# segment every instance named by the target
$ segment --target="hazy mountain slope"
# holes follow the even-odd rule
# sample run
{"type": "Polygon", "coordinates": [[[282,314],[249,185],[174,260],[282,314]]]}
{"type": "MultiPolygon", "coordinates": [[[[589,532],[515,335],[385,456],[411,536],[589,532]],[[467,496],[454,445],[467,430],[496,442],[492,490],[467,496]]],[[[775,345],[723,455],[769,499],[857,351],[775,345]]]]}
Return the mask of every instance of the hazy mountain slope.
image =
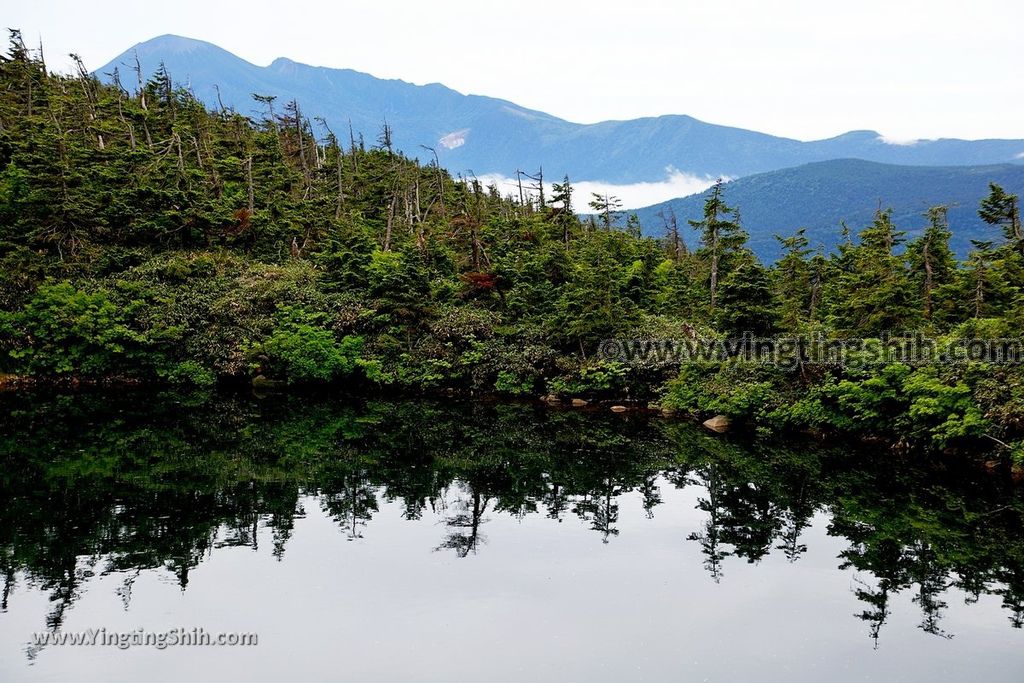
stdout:
{"type": "Polygon", "coordinates": [[[834,158],[860,158],[889,163],[920,165],[990,164],[1019,162],[1024,154],[1024,140],[940,140],[907,145],[885,144],[874,131],[856,131],[826,140],[806,142],[702,122],[688,116],[668,116],[580,125],[495,98],[463,95],[440,84],[419,86],[397,80],[385,80],[352,70],[312,67],[281,58],[266,67],[255,66],[210,43],[174,36],[162,36],[134,46],[96,71],[103,77],[119,66],[123,80],[130,82],[136,53],[147,76],[163,61],[176,81],[185,83],[212,108],[218,101],[217,86],[224,104],[249,115],[259,111],[251,93],[276,95],[280,104],[295,97],[309,116],[324,116],[343,139],[349,122],[372,143],[385,118],[393,128],[396,145],[412,156],[428,156],[420,145],[436,147],[444,165],[454,172],[514,174],[517,168],[533,171],[542,165],[550,179],[567,173],[575,180],[598,180],[619,183],[663,180],[669,167],[691,174],[736,177],[834,158]]]}
{"type": "MultiPolygon", "coordinates": [[[[966,167],[922,167],[889,165],[859,160],[844,159],[817,163],[745,177],[726,184],[725,199],[730,206],[739,207],[744,226],[751,235],[751,245],[762,258],[774,261],[779,252],[775,234],[789,234],[799,227],[805,227],[813,245],[830,249],[839,241],[842,219],[855,231],[868,224],[878,206],[894,208],[894,222],[912,238],[925,226],[924,211],[934,204],[948,204],[953,247],[962,257],[971,249],[970,239],[999,239],[1000,232],[983,223],[977,215],[978,202],[987,194],[989,181],[997,182],[1009,191],[1024,195],[1024,166],[1010,164],[966,167]]],[[[647,233],[663,234],[663,223],[658,213],[673,209],[689,243],[695,243],[697,233],[688,226],[687,219],[700,219],[706,194],[699,194],[643,208],[637,212],[647,233]]]]}

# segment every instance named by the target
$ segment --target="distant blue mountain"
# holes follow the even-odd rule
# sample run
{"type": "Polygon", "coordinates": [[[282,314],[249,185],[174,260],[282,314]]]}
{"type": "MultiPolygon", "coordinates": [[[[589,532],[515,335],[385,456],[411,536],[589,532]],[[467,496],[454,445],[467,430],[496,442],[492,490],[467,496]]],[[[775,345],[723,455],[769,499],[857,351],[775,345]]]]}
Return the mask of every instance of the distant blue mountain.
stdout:
{"type": "Polygon", "coordinates": [[[461,94],[440,84],[419,86],[398,80],[385,80],[352,70],[308,66],[282,58],[265,67],[256,66],[208,42],[166,35],[136,45],[96,71],[104,79],[118,67],[126,82],[136,54],[148,76],[163,62],[175,80],[186,85],[211,108],[220,101],[246,115],[259,111],[251,94],[276,95],[281,103],[295,98],[310,117],[323,116],[342,138],[349,122],[372,143],[385,119],[393,129],[395,144],[410,156],[428,157],[421,145],[437,148],[441,163],[454,173],[513,175],[517,169],[533,171],[542,166],[548,179],[568,174],[572,179],[625,183],[663,180],[669,167],[693,175],[737,177],[836,158],[855,158],[905,165],[971,165],[1021,162],[1024,158],[1024,140],[935,140],[906,145],[887,144],[874,131],[856,131],[825,140],[806,142],[706,123],[687,116],[667,116],[581,125],[495,98],[461,94]]]}
{"type": "MultiPolygon", "coordinates": [[[[893,208],[893,221],[910,239],[919,234],[927,222],[923,215],[929,207],[940,204],[948,205],[953,249],[963,257],[971,248],[970,239],[1001,239],[1001,232],[982,222],[977,213],[980,200],[988,194],[988,182],[996,182],[1009,191],[1024,196],[1024,166],[1012,164],[957,167],[898,166],[851,159],[815,163],[740,178],[725,185],[724,196],[727,204],[740,209],[742,224],[751,236],[750,245],[764,260],[773,261],[779,256],[779,246],[773,235],[787,235],[804,226],[812,246],[830,250],[840,241],[842,220],[855,232],[869,224],[878,208],[893,208]]],[[[664,231],[662,214],[668,216],[670,207],[675,214],[681,231],[691,246],[696,244],[696,233],[686,221],[700,219],[707,192],[642,208],[636,212],[646,233],[660,236],[664,231]]]]}

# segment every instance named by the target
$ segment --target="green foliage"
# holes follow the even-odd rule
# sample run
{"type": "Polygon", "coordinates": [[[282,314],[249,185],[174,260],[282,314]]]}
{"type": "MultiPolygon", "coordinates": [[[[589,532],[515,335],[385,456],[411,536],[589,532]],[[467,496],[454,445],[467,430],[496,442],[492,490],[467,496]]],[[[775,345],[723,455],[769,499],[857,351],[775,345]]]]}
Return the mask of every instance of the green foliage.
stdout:
{"type": "Polygon", "coordinates": [[[971,388],[961,378],[941,375],[937,368],[928,366],[916,368],[900,363],[893,363],[838,379],[831,376],[809,388],[803,396],[776,413],[775,417],[783,424],[833,430],[855,434],[864,433],[890,437],[914,445],[929,448],[943,448],[981,437],[992,427],[975,401],[971,388]]]}
{"type": "Polygon", "coordinates": [[[783,255],[776,264],[773,275],[775,292],[779,305],[780,324],[787,330],[799,330],[810,319],[814,285],[811,266],[807,259],[811,252],[805,229],[800,229],[788,237],[776,237],[783,249],[783,255]]]}
{"type": "Polygon", "coordinates": [[[907,329],[917,321],[918,307],[901,257],[895,251],[902,242],[903,233],[897,230],[891,221],[891,212],[879,210],[876,214],[874,222],[860,233],[860,243],[841,246],[837,266],[838,274],[831,286],[830,308],[834,324],[840,329],[852,334],[865,336],[876,335],[882,332],[907,329]]]}
{"type": "Polygon", "coordinates": [[[95,377],[122,371],[129,367],[126,359],[134,357],[145,341],[127,327],[121,313],[104,291],[89,292],[78,289],[68,282],[42,285],[21,311],[0,313],[0,328],[14,372],[38,375],[78,375],[95,377]]]}
{"type": "Polygon", "coordinates": [[[252,353],[260,368],[272,377],[278,377],[294,382],[328,381],[353,375],[360,366],[362,359],[363,339],[355,336],[346,336],[339,341],[335,339],[334,333],[317,325],[322,321],[323,316],[292,307],[281,307],[278,314],[277,326],[269,337],[253,349],[252,353]]]}
{"type": "Polygon", "coordinates": [[[757,337],[767,336],[775,329],[776,311],[776,303],[772,289],[768,270],[748,255],[744,255],[722,281],[715,318],[718,328],[727,335],[738,336],[749,333],[757,337]]]}
{"type": "Polygon", "coordinates": [[[766,365],[736,361],[723,363],[705,362],[686,363],[682,368],[678,377],[667,384],[661,403],[664,407],[702,416],[722,414],[740,421],[761,427],[771,426],[772,412],[784,403],[785,379],[782,371],[766,365]]]}
{"type": "Polygon", "coordinates": [[[840,374],[825,373],[798,388],[793,386],[793,380],[776,368],[737,361],[726,363],[692,363],[684,365],[678,378],[668,383],[661,405],[699,415],[721,414],[756,425],[761,430],[770,432],[782,429],[810,429],[883,436],[924,448],[943,448],[977,440],[993,427],[977,403],[971,388],[963,378],[943,375],[933,366],[914,368],[899,362],[840,374]]]}
{"type": "Polygon", "coordinates": [[[922,439],[930,437],[931,445],[941,448],[971,437],[978,437],[986,433],[990,426],[979,407],[974,402],[971,389],[962,381],[948,382],[939,377],[936,368],[920,368],[905,380],[902,387],[910,404],[906,412],[908,433],[922,439]]]}
{"type": "Polygon", "coordinates": [[[158,369],[157,375],[173,384],[184,385],[189,385],[197,387],[210,387],[216,383],[216,375],[208,368],[193,360],[187,360],[170,367],[158,369]]]}
{"type": "Polygon", "coordinates": [[[510,371],[503,370],[498,372],[497,378],[495,382],[495,389],[500,392],[509,394],[515,396],[524,396],[533,394],[535,381],[532,377],[521,377],[510,371]]]}
{"type": "Polygon", "coordinates": [[[1024,233],[1022,229],[1018,196],[1006,192],[1002,187],[995,183],[989,183],[990,193],[981,203],[978,213],[982,220],[990,225],[1002,227],[1007,246],[1019,253],[1024,254],[1024,233]]]}
{"type": "Polygon", "coordinates": [[[604,395],[622,390],[626,377],[626,371],[622,364],[612,361],[595,361],[584,363],[565,376],[553,378],[548,384],[549,389],[555,394],[565,396],[604,395]]]}
{"type": "Polygon", "coordinates": [[[906,253],[910,278],[920,297],[922,314],[925,320],[931,322],[937,318],[941,320],[949,317],[952,303],[948,294],[956,276],[956,260],[948,243],[952,235],[948,225],[948,210],[946,206],[937,206],[930,209],[926,215],[929,220],[929,225],[920,237],[908,244],[906,253]]]}

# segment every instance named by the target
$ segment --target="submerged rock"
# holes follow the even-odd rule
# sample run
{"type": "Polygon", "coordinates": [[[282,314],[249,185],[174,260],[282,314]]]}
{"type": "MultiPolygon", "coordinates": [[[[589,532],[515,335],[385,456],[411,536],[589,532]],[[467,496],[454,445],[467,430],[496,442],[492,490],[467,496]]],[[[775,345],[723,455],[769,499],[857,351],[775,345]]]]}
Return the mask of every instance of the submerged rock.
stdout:
{"type": "Polygon", "coordinates": [[[579,398],[573,398],[571,402],[572,406],[577,407],[583,407],[588,405],[589,401],[579,398]]]}
{"type": "Polygon", "coordinates": [[[726,415],[717,415],[703,422],[703,426],[713,431],[720,433],[728,431],[732,422],[726,415]]]}
{"type": "Polygon", "coordinates": [[[609,409],[613,412],[620,413],[625,412],[628,410],[626,406],[618,405],[614,405],[609,409]]]}
{"type": "Polygon", "coordinates": [[[271,390],[283,388],[287,384],[284,382],[270,379],[261,374],[252,378],[252,386],[254,390],[271,390]]]}

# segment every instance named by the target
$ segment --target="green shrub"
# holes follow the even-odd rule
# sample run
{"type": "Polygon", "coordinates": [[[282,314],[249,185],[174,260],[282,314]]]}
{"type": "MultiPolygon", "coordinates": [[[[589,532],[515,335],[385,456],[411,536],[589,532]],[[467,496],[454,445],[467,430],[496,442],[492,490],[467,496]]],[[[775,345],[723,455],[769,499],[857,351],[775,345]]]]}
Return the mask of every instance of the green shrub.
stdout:
{"type": "Polygon", "coordinates": [[[595,361],[582,365],[572,373],[566,376],[556,377],[549,381],[548,386],[553,393],[566,396],[577,395],[611,394],[622,390],[625,385],[626,371],[621,363],[614,361],[595,361]]]}
{"type": "Polygon", "coordinates": [[[781,389],[784,378],[780,370],[766,365],[742,362],[694,362],[683,365],[677,378],[668,383],[660,404],[665,407],[696,415],[722,414],[738,420],[766,427],[771,426],[773,413],[785,402],[781,389]]]}
{"type": "Polygon", "coordinates": [[[509,371],[500,371],[495,382],[495,388],[498,392],[505,393],[515,396],[522,396],[534,393],[534,378],[530,377],[523,377],[509,371]]]}
{"type": "Polygon", "coordinates": [[[94,377],[134,370],[130,360],[144,339],[127,327],[118,308],[103,290],[91,292],[78,289],[69,282],[43,284],[20,311],[0,312],[0,332],[14,371],[43,376],[77,375],[94,377]]]}
{"type": "Polygon", "coordinates": [[[272,334],[251,352],[259,363],[259,368],[269,375],[283,378],[291,382],[327,381],[354,374],[361,365],[362,337],[347,336],[338,341],[331,331],[319,325],[324,315],[310,313],[300,308],[283,306],[278,311],[277,325],[272,334]]]}
{"type": "Polygon", "coordinates": [[[190,385],[197,387],[210,387],[216,383],[216,375],[212,370],[195,361],[187,360],[167,367],[158,369],[157,374],[163,379],[173,384],[190,385]]]}

